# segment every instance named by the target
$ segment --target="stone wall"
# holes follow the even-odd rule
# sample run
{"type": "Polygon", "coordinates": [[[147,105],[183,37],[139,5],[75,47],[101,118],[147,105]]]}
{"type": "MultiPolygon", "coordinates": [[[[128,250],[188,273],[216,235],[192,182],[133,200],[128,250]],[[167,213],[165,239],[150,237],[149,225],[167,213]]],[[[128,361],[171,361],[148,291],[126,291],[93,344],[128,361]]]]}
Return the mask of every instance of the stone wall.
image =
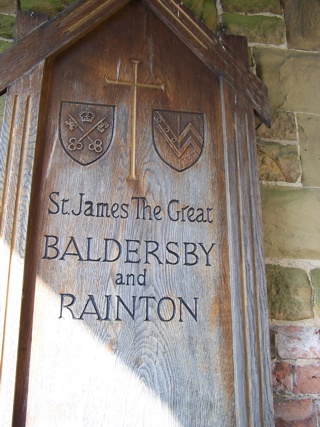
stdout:
{"type": "MultiPolygon", "coordinates": [[[[319,408],[320,398],[320,208],[320,28],[320,2],[316,0],[282,0],[282,2],[261,1],[249,2],[265,4],[262,17],[281,20],[269,36],[261,27],[256,28],[257,38],[250,32],[251,51],[256,71],[267,85],[273,110],[273,126],[269,131],[264,125],[258,126],[257,135],[264,226],[266,266],[271,334],[276,426],[320,426],[319,408]]],[[[226,0],[221,3],[233,4],[236,9],[236,2],[226,0]]],[[[247,33],[246,28],[238,33],[247,33]]]]}
{"type": "MultiPolygon", "coordinates": [[[[274,389],[276,426],[320,426],[320,24],[320,0],[187,0],[186,4],[214,31],[220,33],[225,32],[247,36],[250,46],[251,66],[268,87],[273,113],[271,130],[257,122],[257,146],[260,172],[269,306],[274,389]]],[[[16,0],[0,0],[0,52],[9,47],[12,42],[16,7],[16,0]]],[[[41,11],[53,16],[72,4],[74,0],[20,0],[20,7],[25,10],[41,11]]],[[[0,99],[0,121],[3,110],[4,95],[0,99]]]]}

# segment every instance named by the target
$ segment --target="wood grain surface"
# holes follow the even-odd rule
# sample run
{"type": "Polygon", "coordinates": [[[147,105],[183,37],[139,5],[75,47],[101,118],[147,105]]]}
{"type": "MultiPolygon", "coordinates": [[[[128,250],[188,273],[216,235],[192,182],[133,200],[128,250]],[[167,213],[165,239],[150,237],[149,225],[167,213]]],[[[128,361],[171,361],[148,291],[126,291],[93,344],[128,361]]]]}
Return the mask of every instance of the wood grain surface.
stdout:
{"type": "MultiPolygon", "coordinates": [[[[254,129],[253,106],[246,89],[235,91],[235,85],[199,57],[188,40],[189,14],[183,15],[182,28],[177,31],[171,1],[161,15],[154,2],[132,1],[68,49],[52,58],[16,82],[15,92],[9,92],[3,135],[8,147],[4,181],[4,206],[1,231],[4,237],[5,285],[8,290],[6,311],[0,316],[5,327],[1,388],[5,426],[84,426],[88,425],[137,426],[273,426],[268,347],[268,326],[254,129]]],[[[76,28],[81,19],[70,15],[76,28]]],[[[245,45],[239,40],[239,51],[245,52],[245,45]]],[[[258,102],[262,109],[267,108],[261,97],[258,102]]],[[[229,46],[236,50],[237,42],[233,40],[229,46]]],[[[201,28],[202,38],[209,35],[201,28]]]]}
{"type": "MultiPolygon", "coordinates": [[[[226,213],[223,162],[219,80],[151,13],[143,7],[133,4],[51,63],[51,75],[39,138],[39,149],[30,225],[32,238],[29,242],[25,294],[20,347],[24,349],[20,377],[28,380],[26,424],[41,425],[44,420],[59,423],[68,416],[69,422],[76,423],[88,416],[112,425],[118,415],[120,425],[135,417],[135,425],[171,425],[214,425],[217,419],[223,425],[232,425],[235,417],[232,354],[231,312],[227,254],[226,213]],[[66,138],[76,135],[65,123],[71,117],[81,124],[80,110],[89,109],[100,117],[105,113],[96,106],[115,106],[112,142],[105,154],[95,162],[84,165],[72,159],[63,147],[61,128],[66,127],[66,138]],[[201,135],[199,116],[203,118],[202,131],[204,143],[199,159],[185,171],[176,171],[159,157],[153,142],[154,126],[152,112],[161,112],[178,139],[187,126],[183,121],[184,114],[201,135]],[[80,320],[72,319],[72,313],[65,308],[60,312],[61,294],[74,295],[78,302],[73,307],[75,317],[81,317],[89,294],[93,296],[102,318],[106,317],[106,294],[110,300],[110,320],[97,319],[97,314],[84,314],[80,320]],[[136,180],[129,179],[133,118],[131,114],[134,90],[135,63],[131,60],[137,61],[137,86],[136,149],[136,180]],[[126,206],[127,217],[105,218],[97,217],[97,202],[126,206]],[[115,239],[121,244],[122,254],[117,262],[104,262],[105,239],[115,239]],[[136,409],[137,402],[128,393],[121,415],[116,405],[117,399],[122,399],[127,387],[138,387],[145,398],[139,400],[140,414],[136,409]],[[136,278],[144,272],[146,285],[116,285],[118,274],[133,274],[136,278]],[[176,212],[187,206],[205,211],[204,221],[187,220],[176,212]],[[143,220],[142,199],[155,211],[159,205],[161,212],[143,220]],[[118,295],[132,311],[133,300],[137,300],[134,318],[123,307],[118,311],[118,295]],[[163,409],[155,417],[148,398],[149,392],[163,409]],[[90,216],[78,212],[82,193],[83,206],[94,205],[90,216]],[[179,297],[195,312],[195,300],[198,304],[196,321],[184,306],[180,307],[179,297]],[[28,372],[24,372],[27,346],[31,355],[28,372]],[[54,259],[53,242],[59,240],[60,255],[54,259]],[[197,245],[197,257],[185,254],[186,242],[190,251],[197,245]],[[147,244],[151,252],[159,244],[158,256],[146,256],[147,244]],[[95,352],[104,354],[105,365],[95,361],[95,352]],[[143,297],[151,297],[148,319],[143,297]],[[96,352],[87,348],[88,335],[93,340],[96,352]],[[120,381],[123,371],[127,371],[127,385],[120,381]],[[79,401],[77,410],[69,412],[73,401],[79,401]],[[170,249],[178,254],[179,258],[165,249],[170,241],[170,249]],[[88,257],[90,239],[90,258],[101,261],[82,261],[88,257]],[[52,411],[52,402],[59,406],[59,411],[52,411]],[[63,103],[70,103],[66,112],[62,107],[63,103]],[[58,393],[62,384],[67,393],[58,393]],[[94,384],[95,392],[85,385],[94,384]],[[200,244],[210,253],[207,257],[200,244]]],[[[17,426],[21,421],[21,402],[15,412],[17,426]]],[[[114,252],[108,258],[116,258],[118,246],[111,246],[114,252]]],[[[96,312],[92,301],[85,312],[96,312]]],[[[64,305],[72,298],[65,296],[64,305]]]]}
{"type": "MultiPolygon", "coordinates": [[[[43,78],[44,63],[40,63],[28,73],[14,82],[8,89],[6,99],[0,146],[0,194],[1,198],[0,237],[1,278],[0,295],[1,300],[0,309],[1,364],[0,401],[1,425],[6,426],[11,426],[16,377],[17,351],[19,339],[20,317],[22,302],[22,292],[25,263],[25,254],[34,160],[39,115],[40,97],[43,78]]],[[[33,28],[48,19],[42,15],[30,16],[30,14],[18,14],[16,22],[16,38],[22,37],[33,28]]]]}
{"type": "Polygon", "coordinates": [[[261,244],[262,235],[259,186],[256,152],[253,142],[255,138],[254,119],[252,111],[244,101],[242,97],[235,94],[228,85],[222,85],[226,164],[229,246],[232,305],[234,350],[237,355],[235,359],[235,380],[237,407],[241,408],[238,421],[239,425],[256,426],[254,425],[269,426],[274,425],[271,388],[269,348],[268,316],[263,254],[261,244]]]}
{"type": "MultiPolygon", "coordinates": [[[[59,16],[40,27],[19,41],[11,48],[0,55],[0,91],[4,90],[7,86],[31,68],[38,62],[58,53],[69,46],[127,4],[130,0],[84,0],[79,2],[59,16]],[[10,68],[10,74],[6,70],[10,68]]],[[[183,4],[174,0],[143,0],[164,23],[168,25],[180,40],[188,45],[195,55],[214,72],[224,77],[236,91],[242,92],[264,122],[269,126],[271,114],[268,101],[267,89],[264,84],[239,61],[217,37],[198,20],[192,14],[183,4]]]]}

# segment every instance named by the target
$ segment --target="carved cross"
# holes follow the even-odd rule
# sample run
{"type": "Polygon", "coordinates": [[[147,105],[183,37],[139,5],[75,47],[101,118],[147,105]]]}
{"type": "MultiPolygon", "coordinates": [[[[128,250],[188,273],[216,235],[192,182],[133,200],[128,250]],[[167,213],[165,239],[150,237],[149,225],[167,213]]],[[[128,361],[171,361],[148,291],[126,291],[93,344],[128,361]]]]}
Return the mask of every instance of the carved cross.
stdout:
{"type": "Polygon", "coordinates": [[[129,175],[126,179],[136,179],[135,170],[136,144],[136,134],[137,96],[137,88],[158,89],[164,90],[164,84],[155,85],[149,84],[138,83],[138,64],[141,62],[138,60],[130,60],[133,64],[134,70],[134,78],[132,82],[124,82],[116,80],[109,80],[106,76],[106,83],[114,85],[131,86],[133,89],[133,95],[131,116],[132,122],[131,136],[130,153],[130,168],[129,175]]]}

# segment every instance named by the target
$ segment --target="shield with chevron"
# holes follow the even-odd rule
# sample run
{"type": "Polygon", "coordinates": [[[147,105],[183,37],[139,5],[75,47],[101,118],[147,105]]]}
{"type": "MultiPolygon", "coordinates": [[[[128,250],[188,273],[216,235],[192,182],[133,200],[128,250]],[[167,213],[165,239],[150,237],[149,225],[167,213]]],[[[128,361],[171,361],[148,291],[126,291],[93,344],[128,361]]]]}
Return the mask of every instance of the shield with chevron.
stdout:
{"type": "Polygon", "coordinates": [[[201,155],[204,143],[204,113],[179,112],[175,111],[153,110],[153,140],[157,153],[164,162],[176,171],[181,172],[189,168],[197,162],[201,155]]]}

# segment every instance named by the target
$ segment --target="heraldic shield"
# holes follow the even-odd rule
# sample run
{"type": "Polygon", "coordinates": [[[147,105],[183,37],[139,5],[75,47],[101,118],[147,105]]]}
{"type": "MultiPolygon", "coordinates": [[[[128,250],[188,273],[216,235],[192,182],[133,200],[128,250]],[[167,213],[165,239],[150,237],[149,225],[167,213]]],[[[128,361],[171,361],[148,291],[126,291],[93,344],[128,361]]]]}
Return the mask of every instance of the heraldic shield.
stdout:
{"type": "Polygon", "coordinates": [[[204,113],[179,112],[173,111],[153,110],[153,140],[157,153],[164,162],[176,171],[181,172],[189,168],[195,164],[200,157],[203,149],[204,141],[204,113]]]}
{"type": "Polygon", "coordinates": [[[112,142],[114,125],[114,113],[115,107],[105,105],[81,103],[67,102],[61,102],[60,117],[60,139],[65,152],[76,162],[82,165],[88,165],[98,160],[106,153],[112,142]]]}

